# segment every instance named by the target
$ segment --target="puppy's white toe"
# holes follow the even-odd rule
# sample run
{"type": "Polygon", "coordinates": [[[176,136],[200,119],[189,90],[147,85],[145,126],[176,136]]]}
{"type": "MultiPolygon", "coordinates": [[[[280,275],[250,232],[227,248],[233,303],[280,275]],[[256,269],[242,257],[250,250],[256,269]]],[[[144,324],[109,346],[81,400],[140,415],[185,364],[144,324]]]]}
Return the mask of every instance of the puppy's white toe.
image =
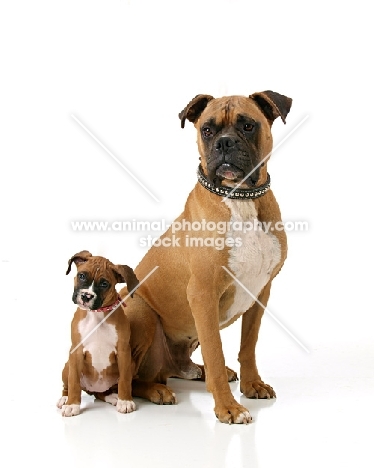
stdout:
{"type": "Polygon", "coordinates": [[[130,400],[122,400],[118,399],[117,404],[117,411],[121,413],[129,413],[133,412],[136,408],[134,401],[130,400]]]}
{"type": "Polygon", "coordinates": [[[74,404],[70,404],[72,405],[63,405],[62,408],[62,416],[68,417],[73,416],[79,415],[80,413],[80,405],[74,404]]]}
{"type": "Polygon", "coordinates": [[[117,404],[118,399],[118,395],[117,393],[113,393],[105,397],[105,402],[112,404],[114,406],[118,405],[117,404]]]}
{"type": "Polygon", "coordinates": [[[67,396],[63,396],[57,401],[56,405],[60,410],[66,402],[68,398],[67,396]]]}

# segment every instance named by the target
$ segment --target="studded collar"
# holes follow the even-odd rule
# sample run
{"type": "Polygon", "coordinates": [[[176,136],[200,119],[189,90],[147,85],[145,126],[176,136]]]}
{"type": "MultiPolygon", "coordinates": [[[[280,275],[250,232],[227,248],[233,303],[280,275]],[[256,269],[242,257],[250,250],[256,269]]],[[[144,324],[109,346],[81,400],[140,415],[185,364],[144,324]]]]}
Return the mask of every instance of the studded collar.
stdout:
{"type": "Polygon", "coordinates": [[[206,178],[202,171],[201,165],[199,165],[197,172],[198,180],[201,185],[210,192],[223,197],[230,198],[228,199],[245,200],[255,199],[264,195],[270,188],[270,176],[271,175],[267,174],[267,179],[266,183],[254,188],[250,189],[244,189],[227,187],[223,186],[217,187],[206,178]]]}

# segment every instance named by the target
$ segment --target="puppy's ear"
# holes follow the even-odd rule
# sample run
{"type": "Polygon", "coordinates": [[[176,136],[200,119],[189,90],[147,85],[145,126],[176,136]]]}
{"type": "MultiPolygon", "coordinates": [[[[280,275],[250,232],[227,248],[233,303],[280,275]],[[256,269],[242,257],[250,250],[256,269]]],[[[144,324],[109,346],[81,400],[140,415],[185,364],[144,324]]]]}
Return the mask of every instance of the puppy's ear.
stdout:
{"type": "Polygon", "coordinates": [[[285,121],[286,117],[290,110],[292,102],[292,99],[278,93],[269,90],[266,91],[255,93],[249,96],[251,98],[255,101],[271,124],[272,124],[275,119],[280,116],[284,124],[286,123],[285,121]]]}
{"type": "Polygon", "coordinates": [[[113,269],[115,274],[117,278],[117,282],[120,283],[125,283],[127,284],[127,288],[129,293],[132,291],[131,297],[133,297],[133,290],[138,286],[139,282],[132,268],[126,265],[115,265],[113,269]]]}
{"type": "Polygon", "coordinates": [[[186,118],[193,123],[195,123],[207,105],[210,100],[214,99],[213,96],[201,94],[199,94],[189,102],[185,108],[179,113],[179,117],[181,120],[181,128],[184,128],[186,118]]]}
{"type": "Polygon", "coordinates": [[[84,250],[72,256],[68,262],[68,268],[66,272],[66,276],[67,275],[69,274],[71,270],[71,266],[73,262],[74,262],[76,266],[87,261],[93,255],[88,251],[84,250]]]}

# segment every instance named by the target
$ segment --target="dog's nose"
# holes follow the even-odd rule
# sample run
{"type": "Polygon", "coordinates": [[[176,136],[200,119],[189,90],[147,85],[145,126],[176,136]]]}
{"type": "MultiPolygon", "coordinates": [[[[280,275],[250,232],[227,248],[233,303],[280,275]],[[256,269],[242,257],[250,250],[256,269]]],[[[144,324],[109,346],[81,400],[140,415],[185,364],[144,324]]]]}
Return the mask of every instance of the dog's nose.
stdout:
{"type": "Polygon", "coordinates": [[[222,152],[231,148],[235,146],[236,144],[236,140],[233,138],[229,136],[223,136],[217,140],[216,145],[216,149],[222,152]]]}
{"type": "Polygon", "coordinates": [[[90,301],[94,296],[95,295],[86,292],[82,294],[81,293],[81,298],[84,304],[85,303],[86,303],[90,301]]]}

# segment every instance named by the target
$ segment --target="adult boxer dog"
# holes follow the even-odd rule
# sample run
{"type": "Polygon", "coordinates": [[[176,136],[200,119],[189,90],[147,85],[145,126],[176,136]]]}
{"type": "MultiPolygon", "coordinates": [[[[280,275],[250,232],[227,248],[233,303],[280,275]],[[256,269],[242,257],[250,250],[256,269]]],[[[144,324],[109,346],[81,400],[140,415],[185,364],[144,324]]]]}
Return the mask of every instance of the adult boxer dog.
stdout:
{"type": "MultiPolygon", "coordinates": [[[[170,228],[148,252],[135,270],[139,279],[143,278],[156,266],[160,267],[138,289],[126,310],[131,326],[131,344],[137,377],[133,384],[133,394],[160,404],[176,402],[172,390],[165,385],[167,378],[172,376],[190,379],[205,379],[208,390],[214,395],[216,417],[224,423],[248,423],[251,419],[248,410],[234,399],[228,383],[237,377],[234,372],[226,368],[219,331],[242,316],[242,330],[239,356],[241,392],[248,398],[274,398],[274,389],[262,381],[256,366],[255,349],[262,316],[269,297],[271,282],[281,268],[286,257],[286,236],[283,230],[276,230],[275,226],[281,219],[279,207],[270,188],[270,178],[267,172],[267,161],[272,149],[271,127],[275,118],[280,117],[284,123],[291,106],[292,99],[272,91],[264,91],[248,96],[232,96],[215,99],[209,95],[197,95],[179,115],[183,129],[186,120],[193,122],[197,131],[197,141],[201,164],[198,170],[198,181],[188,198],[183,212],[170,228]],[[199,343],[205,367],[194,364],[189,357],[199,343]],[[267,230],[260,228],[259,223],[266,223],[267,230]]],[[[128,294],[125,288],[120,295],[128,294]]]]}
{"type": "Polygon", "coordinates": [[[76,254],[69,260],[66,274],[70,273],[72,262],[77,266],[77,274],[74,281],[73,302],[79,306],[73,318],[71,326],[71,337],[72,343],[69,358],[62,372],[63,386],[62,396],[57,403],[58,407],[62,409],[62,416],[74,416],[80,414],[81,393],[82,389],[100,399],[116,406],[118,412],[129,413],[135,410],[135,404],[132,399],[131,392],[131,386],[133,371],[129,341],[130,337],[130,327],[124,311],[125,304],[121,302],[114,285],[126,282],[130,292],[138,285],[138,281],[132,269],[125,265],[115,265],[105,258],[98,256],[93,256],[87,250],[76,254]]]}

